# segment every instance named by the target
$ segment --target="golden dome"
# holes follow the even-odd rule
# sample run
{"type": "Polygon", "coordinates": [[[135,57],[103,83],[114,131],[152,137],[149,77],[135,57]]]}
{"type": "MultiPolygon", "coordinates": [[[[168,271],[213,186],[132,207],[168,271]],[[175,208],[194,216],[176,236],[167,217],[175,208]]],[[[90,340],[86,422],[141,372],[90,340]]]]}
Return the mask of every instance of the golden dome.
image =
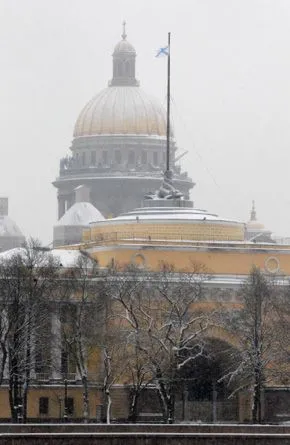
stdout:
{"type": "Polygon", "coordinates": [[[112,86],[103,90],[98,94],[84,107],[79,116],[75,125],[74,133],[74,137],[79,137],[99,135],[148,135],[166,137],[166,115],[164,109],[156,99],[149,96],[137,86],[112,86]]]}

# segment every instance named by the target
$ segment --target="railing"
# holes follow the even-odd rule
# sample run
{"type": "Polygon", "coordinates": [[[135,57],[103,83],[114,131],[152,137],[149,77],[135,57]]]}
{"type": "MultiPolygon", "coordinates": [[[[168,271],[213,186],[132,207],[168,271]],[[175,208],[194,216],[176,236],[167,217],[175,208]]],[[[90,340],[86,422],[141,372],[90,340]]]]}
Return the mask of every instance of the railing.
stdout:
{"type": "MultiPolygon", "coordinates": [[[[243,233],[238,233],[237,235],[229,236],[211,234],[207,236],[203,234],[187,233],[180,234],[180,231],[168,232],[158,232],[154,231],[154,233],[146,234],[147,233],[140,234],[129,232],[114,232],[97,234],[94,238],[90,239],[90,242],[100,245],[113,242],[124,241],[134,244],[138,242],[149,244],[168,243],[181,243],[186,244],[201,243],[205,244],[215,242],[226,244],[227,243],[239,243],[242,249],[246,244],[242,239],[243,233]]],[[[255,245],[256,249],[260,245],[255,245]]]]}
{"type": "Polygon", "coordinates": [[[35,376],[36,380],[41,381],[49,381],[51,377],[52,376],[48,373],[36,373],[35,376]]]}
{"type": "MultiPolygon", "coordinates": [[[[104,177],[108,176],[113,177],[136,177],[140,178],[145,177],[153,177],[157,179],[163,179],[163,170],[154,171],[148,170],[150,171],[141,171],[119,170],[113,170],[110,168],[106,169],[100,169],[96,167],[78,167],[75,168],[60,169],[60,177],[67,176],[71,176],[76,175],[84,177],[89,176],[93,174],[96,175],[96,174],[100,177],[104,177]]],[[[192,182],[188,176],[186,172],[180,174],[175,174],[175,180],[186,180],[192,182]]]]}
{"type": "MultiPolygon", "coordinates": [[[[35,375],[35,379],[42,382],[47,382],[51,380],[53,380],[52,374],[50,373],[36,373],[35,375]]],[[[76,373],[68,373],[65,377],[67,381],[74,381],[78,378],[77,377],[76,373]]],[[[57,380],[64,380],[64,378],[63,376],[59,376],[61,377],[57,380]]]]}

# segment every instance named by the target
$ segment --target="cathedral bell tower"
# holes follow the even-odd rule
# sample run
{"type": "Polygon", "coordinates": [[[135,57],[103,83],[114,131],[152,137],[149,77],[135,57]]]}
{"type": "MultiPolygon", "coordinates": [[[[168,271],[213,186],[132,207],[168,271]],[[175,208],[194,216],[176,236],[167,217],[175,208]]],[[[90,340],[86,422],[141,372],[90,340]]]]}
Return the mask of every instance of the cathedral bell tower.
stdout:
{"type": "Polygon", "coordinates": [[[122,39],[116,46],[114,50],[113,57],[113,79],[109,82],[109,86],[139,86],[139,82],[135,79],[135,66],[136,52],[133,46],[127,41],[126,28],[126,22],[123,22],[123,28],[122,39]]]}

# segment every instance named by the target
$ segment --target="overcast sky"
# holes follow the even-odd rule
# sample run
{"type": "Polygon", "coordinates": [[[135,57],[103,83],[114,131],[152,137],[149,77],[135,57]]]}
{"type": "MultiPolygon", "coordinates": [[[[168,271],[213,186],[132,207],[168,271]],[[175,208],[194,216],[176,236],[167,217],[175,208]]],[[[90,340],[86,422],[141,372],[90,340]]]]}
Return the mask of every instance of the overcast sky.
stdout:
{"type": "Polygon", "coordinates": [[[166,59],[154,59],[155,50],[166,43],[168,30],[172,32],[172,82],[173,116],[176,139],[180,150],[186,149],[190,152],[183,160],[183,165],[196,183],[192,196],[195,206],[244,221],[248,219],[252,199],[256,200],[258,218],[277,234],[290,235],[290,0],[107,0],[102,2],[94,0],[0,0],[0,48],[1,59],[0,82],[1,161],[0,166],[0,196],[9,196],[10,214],[26,235],[37,237],[47,244],[52,238],[52,227],[57,218],[56,189],[50,184],[58,174],[59,160],[69,152],[74,124],[82,107],[111,79],[112,63],[111,56],[114,46],[120,39],[122,21],[126,19],[128,39],[137,50],[137,75],[144,90],[156,96],[165,104],[166,82],[166,59]]]}

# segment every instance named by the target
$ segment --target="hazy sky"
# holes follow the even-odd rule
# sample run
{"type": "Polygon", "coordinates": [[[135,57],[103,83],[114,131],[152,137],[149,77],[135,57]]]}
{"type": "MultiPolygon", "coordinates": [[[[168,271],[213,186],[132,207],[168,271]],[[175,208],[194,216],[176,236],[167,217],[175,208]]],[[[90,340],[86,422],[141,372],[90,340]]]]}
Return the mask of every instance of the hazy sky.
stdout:
{"type": "Polygon", "coordinates": [[[26,235],[38,236],[45,244],[52,239],[52,227],[57,217],[56,189],[50,184],[58,174],[59,159],[67,154],[71,143],[74,124],[81,109],[111,79],[113,47],[120,39],[122,21],[126,18],[128,39],[137,50],[137,75],[143,88],[165,103],[166,59],[154,59],[155,50],[166,43],[168,30],[172,32],[172,87],[174,128],[178,146],[190,151],[182,163],[197,184],[192,194],[196,206],[216,212],[220,215],[244,220],[248,219],[252,199],[255,199],[259,219],[277,234],[290,235],[290,40],[290,0],[105,0],[0,0],[0,43],[1,49],[0,92],[1,152],[0,175],[0,196],[9,196],[10,214],[26,235]]]}

